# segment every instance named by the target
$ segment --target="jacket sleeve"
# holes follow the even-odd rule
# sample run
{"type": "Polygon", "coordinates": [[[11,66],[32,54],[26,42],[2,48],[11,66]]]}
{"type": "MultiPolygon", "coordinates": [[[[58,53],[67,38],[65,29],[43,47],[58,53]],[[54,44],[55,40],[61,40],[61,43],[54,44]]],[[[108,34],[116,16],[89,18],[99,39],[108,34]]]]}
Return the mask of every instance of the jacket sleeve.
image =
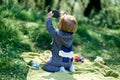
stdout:
{"type": "Polygon", "coordinates": [[[53,38],[55,38],[56,35],[56,31],[54,27],[53,28],[52,19],[51,18],[47,18],[46,21],[46,27],[48,31],[53,38]]]}

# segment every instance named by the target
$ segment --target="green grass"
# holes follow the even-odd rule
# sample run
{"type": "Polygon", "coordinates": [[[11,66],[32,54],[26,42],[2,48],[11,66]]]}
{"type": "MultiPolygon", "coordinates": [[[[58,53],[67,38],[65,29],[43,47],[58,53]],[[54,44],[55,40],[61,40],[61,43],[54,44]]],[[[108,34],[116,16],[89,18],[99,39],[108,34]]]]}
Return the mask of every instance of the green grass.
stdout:
{"type": "Polygon", "coordinates": [[[79,25],[78,31],[77,31],[76,35],[77,35],[74,41],[76,41],[74,42],[76,45],[76,42],[79,42],[78,44],[79,44],[77,48],[75,47],[76,52],[78,50],[79,53],[80,51],[82,55],[87,56],[89,57],[87,58],[93,58],[92,61],[97,55],[102,56],[104,54],[108,55],[114,58],[116,58],[116,60],[119,64],[119,60],[118,62],[117,59],[120,60],[117,58],[119,55],[120,49],[119,51],[120,45],[119,47],[120,39],[120,29],[115,29],[117,30],[106,28],[96,27],[89,25],[86,26],[84,23],[83,25],[79,25]],[[116,56],[113,56],[113,52],[114,54],[116,56]]]}
{"type": "MultiPolygon", "coordinates": [[[[45,23],[46,13],[42,11],[39,12],[31,9],[25,9],[22,7],[18,5],[9,5],[5,6],[0,6],[0,19],[1,17],[0,24],[0,80],[26,80],[28,69],[27,65],[20,56],[22,53],[23,52],[30,52],[28,51],[35,52],[40,52],[49,49],[51,49],[51,45],[50,44],[52,40],[45,27],[45,23]]],[[[75,53],[82,55],[86,58],[92,61],[94,60],[96,56],[101,56],[107,63],[107,65],[111,67],[111,68],[120,72],[119,65],[120,67],[120,57],[119,59],[120,53],[120,26],[118,23],[117,26],[119,27],[115,28],[114,28],[103,26],[103,24],[100,26],[97,25],[99,24],[95,24],[91,23],[92,19],[85,21],[80,18],[79,20],[78,18],[78,29],[75,35],[73,46],[75,53]]],[[[54,25],[56,25],[57,20],[53,20],[54,25]]],[[[114,26],[117,24],[110,24],[114,26]]],[[[100,17],[102,14],[101,12],[101,14],[100,17]]]]}

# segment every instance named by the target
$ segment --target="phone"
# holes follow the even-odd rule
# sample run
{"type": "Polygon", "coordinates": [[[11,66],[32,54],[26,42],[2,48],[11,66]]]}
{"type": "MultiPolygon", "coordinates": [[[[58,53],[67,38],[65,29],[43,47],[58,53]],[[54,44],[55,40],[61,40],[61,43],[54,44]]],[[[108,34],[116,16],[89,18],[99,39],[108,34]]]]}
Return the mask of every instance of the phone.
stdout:
{"type": "Polygon", "coordinates": [[[53,15],[54,13],[53,17],[55,18],[59,18],[60,14],[61,13],[57,10],[52,10],[53,15]]]}

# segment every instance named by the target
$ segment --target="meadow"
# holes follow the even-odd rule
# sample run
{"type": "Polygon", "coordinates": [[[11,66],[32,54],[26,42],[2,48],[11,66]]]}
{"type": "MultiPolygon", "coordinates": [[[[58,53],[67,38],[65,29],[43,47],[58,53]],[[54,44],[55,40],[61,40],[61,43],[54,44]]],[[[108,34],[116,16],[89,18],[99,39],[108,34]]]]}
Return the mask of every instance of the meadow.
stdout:
{"type": "MultiPolygon", "coordinates": [[[[50,44],[52,40],[49,34],[46,29],[45,24],[46,17],[47,13],[46,11],[39,11],[31,8],[27,8],[27,9],[23,6],[17,4],[11,3],[8,4],[0,6],[0,80],[25,80],[26,78],[29,67],[27,65],[24,61],[20,56],[23,52],[34,52],[41,53],[46,50],[51,50],[51,46],[50,44]]],[[[100,13],[89,19],[82,16],[81,15],[77,16],[78,25],[78,29],[75,35],[75,38],[73,44],[73,48],[75,53],[83,56],[93,62],[96,57],[97,56],[101,56],[105,61],[110,68],[119,72],[120,72],[120,16],[120,12],[119,10],[120,6],[111,6],[103,9],[100,13]],[[105,11],[108,11],[108,14],[105,14],[105,11]]],[[[54,26],[57,26],[58,19],[53,19],[53,22],[54,26]]]]}

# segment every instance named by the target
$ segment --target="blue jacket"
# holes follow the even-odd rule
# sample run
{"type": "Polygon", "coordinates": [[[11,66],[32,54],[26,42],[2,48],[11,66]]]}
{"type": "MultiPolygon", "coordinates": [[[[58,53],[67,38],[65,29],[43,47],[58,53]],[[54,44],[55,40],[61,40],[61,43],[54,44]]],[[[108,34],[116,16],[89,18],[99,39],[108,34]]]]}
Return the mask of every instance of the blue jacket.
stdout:
{"type": "Polygon", "coordinates": [[[51,18],[47,18],[46,21],[46,27],[53,40],[52,45],[52,56],[50,60],[43,66],[43,69],[50,72],[56,72],[60,70],[58,69],[62,66],[66,67],[64,68],[69,68],[71,66],[72,62],[72,58],[61,57],[59,54],[59,51],[62,50],[66,52],[68,52],[72,51],[72,46],[74,35],[73,33],[70,33],[59,30],[57,30],[53,27],[52,20],[51,18]]]}

